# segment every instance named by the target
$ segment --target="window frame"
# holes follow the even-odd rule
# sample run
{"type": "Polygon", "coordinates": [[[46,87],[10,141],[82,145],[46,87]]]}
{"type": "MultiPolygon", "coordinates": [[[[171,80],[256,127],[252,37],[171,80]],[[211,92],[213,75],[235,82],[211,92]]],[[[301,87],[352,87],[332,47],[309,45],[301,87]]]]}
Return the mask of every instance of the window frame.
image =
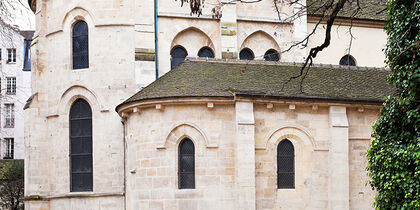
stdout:
{"type": "Polygon", "coordinates": [[[197,56],[201,58],[215,58],[215,56],[214,52],[210,47],[206,46],[203,47],[198,51],[197,56]],[[203,53],[204,50],[207,50],[211,52],[212,56],[213,57],[200,56],[200,53],[203,53]]]}
{"type": "Polygon", "coordinates": [[[178,147],[178,189],[182,190],[183,189],[194,189],[196,188],[195,179],[195,144],[190,138],[186,137],[179,142],[178,147]],[[193,167],[191,171],[185,171],[181,168],[183,167],[182,162],[183,157],[190,157],[192,156],[193,167]],[[186,141],[192,144],[193,150],[192,154],[182,154],[182,146],[186,145],[186,141]],[[192,174],[193,183],[188,183],[182,184],[183,175],[190,175],[192,174]]]}
{"type": "Polygon", "coordinates": [[[4,127],[7,128],[14,128],[15,122],[15,117],[14,108],[15,108],[13,103],[7,103],[9,104],[4,104],[5,116],[5,122],[4,127]]]}
{"type": "Polygon", "coordinates": [[[264,60],[267,61],[271,61],[276,62],[280,61],[280,55],[278,51],[274,49],[270,48],[272,49],[268,49],[264,54],[264,60]],[[270,58],[270,54],[274,54],[273,53],[277,55],[277,60],[268,60],[266,59],[270,58]]]}
{"type": "MultiPolygon", "coordinates": [[[[69,115],[69,162],[70,184],[70,192],[93,192],[93,114],[92,109],[89,103],[85,100],[81,98],[77,98],[72,104],[70,108],[69,115]],[[90,120],[90,135],[82,136],[72,136],[72,130],[75,125],[72,121],[82,121],[84,120],[90,120]],[[90,171],[81,172],[77,172],[73,171],[73,166],[74,162],[73,157],[77,157],[80,156],[88,156],[88,160],[90,157],[90,171]],[[72,118],[73,110],[74,107],[78,102],[85,103],[84,105],[88,105],[84,108],[89,108],[89,110],[84,110],[90,112],[89,117],[76,118],[72,118]],[[72,185],[75,183],[75,174],[90,174],[90,185],[75,189],[76,187],[72,185]],[[78,139],[79,144],[83,144],[86,138],[90,138],[90,152],[83,152],[75,153],[73,146],[75,146],[71,141],[78,139]]],[[[81,146],[86,146],[85,144],[81,146]]]]}
{"type": "Polygon", "coordinates": [[[352,55],[348,54],[347,54],[343,56],[342,56],[339,61],[339,65],[344,66],[357,66],[357,64],[356,60],[352,55]],[[343,64],[342,63],[342,62],[347,62],[343,64]],[[353,63],[354,65],[351,64],[353,63]]]}
{"type": "Polygon", "coordinates": [[[5,144],[6,148],[5,155],[4,155],[3,159],[14,159],[14,138],[5,138],[5,144]]]}
{"type": "MultiPolygon", "coordinates": [[[[295,189],[296,176],[295,155],[295,148],[293,144],[290,140],[286,138],[280,141],[277,146],[277,189],[295,189]],[[281,185],[280,184],[279,180],[281,175],[285,175],[288,174],[292,174],[292,183],[285,184],[281,185]],[[291,168],[293,169],[290,171],[286,171],[287,167],[290,167],[290,165],[282,168],[281,170],[279,167],[281,158],[284,162],[285,159],[291,161],[293,166],[291,168]],[[286,149],[284,148],[288,146],[291,146],[292,154],[284,155],[279,155],[280,153],[280,149],[286,149]],[[280,147],[283,146],[283,148],[280,147]]],[[[285,165],[284,163],[283,166],[285,165]]]]}
{"type": "Polygon", "coordinates": [[[180,65],[184,60],[185,62],[186,57],[188,56],[188,52],[184,47],[180,45],[178,45],[174,46],[171,50],[170,55],[171,70],[175,68],[180,65]],[[175,50],[178,50],[176,49],[180,49],[184,51],[186,55],[185,56],[185,57],[178,56],[174,56],[173,54],[175,50]],[[175,66],[173,65],[174,57],[177,58],[183,58],[183,61],[178,64],[175,66]]]}
{"type": "Polygon", "coordinates": [[[73,25],[71,32],[72,32],[71,37],[72,37],[71,41],[72,51],[71,49],[72,57],[72,70],[86,69],[89,68],[89,26],[86,21],[82,20],[77,20],[73,25]],[[76,38],[79,38],[84,36],[86,36],[86,51],[83,51],[81,50],[77,52],[75,52],[74,43],[76,38]],[[84,23],[86,25],[86,29],[85,33],[77,35],[74,35],[75,31],[75,27],[80,23],[84,23]],[[81,55],[86,55],[86,62],[87,63],[77,64],[81,66],[75,66],[75,56],[79,56],[81,55]]]}
{"type": "Polygon", "coordinates": [[[10,64],[15,64],[16,62],[16,48],[7,48],[8,55],[7,59],[7,63],[10,64]]]}
{"type": "Polygon", "coordinates": [[[239,53],[239,59],[242,60],[255,60],[255,55],[253,51],[249,48],[243,48],[239,53]],[[245,51],[251,52],[249,53],[252,55],[252,59],[242,58],[241,59],[241,54],[245,51]]]}
{"type": "Polygon", "coordinates": [[[6,77],[6,94],[11,95],[16,95],[16,77],[6,77]]]}

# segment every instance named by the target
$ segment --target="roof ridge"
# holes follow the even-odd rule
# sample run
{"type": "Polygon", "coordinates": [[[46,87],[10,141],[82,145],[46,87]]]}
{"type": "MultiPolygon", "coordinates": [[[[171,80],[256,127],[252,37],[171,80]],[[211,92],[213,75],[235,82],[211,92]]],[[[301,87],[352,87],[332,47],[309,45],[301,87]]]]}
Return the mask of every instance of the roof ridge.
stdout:
{"type": "MultiPolygon", "coordinates": [[[[185,62],[185,63],[192,62],[205,62],[210,63],[233,64],[248,64],[253,65],[260,64],[258,65],[277,66],[301,66],[305,63],[301,62],[286,62],[276,61],[254,60],[249,60],[229,59],[213,58],[191,57],[186,57],[185,62]]],[[[320,68],[324,67],[328,68],[341,69],[364,70],[372,70],[389,71],[389,68],[381,67],[356,66],[349,66],[330,64],[312,64],[311,68],[312,67],[320,68]]]]}

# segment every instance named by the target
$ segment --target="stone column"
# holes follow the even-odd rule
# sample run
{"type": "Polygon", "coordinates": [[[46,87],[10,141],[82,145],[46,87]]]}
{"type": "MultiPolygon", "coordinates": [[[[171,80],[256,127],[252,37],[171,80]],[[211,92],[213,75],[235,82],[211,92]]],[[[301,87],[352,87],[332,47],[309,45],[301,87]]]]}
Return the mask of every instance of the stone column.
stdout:
{"type": "Polygon", "coordinates": [[[329,175],[328,182],[329,180],[328,191],[328,199],[329,209],[349,209],[349,158],[348,151],[349,147],[348,140],[348,122],[346,112],[346,107],[342,106],[331,106],[329,110],[330,135],[329,150],[329,175]]]}
{"type": "Polygon", "coordinates": [[[221,1],[226,4],[222,7],[221,28],[221,40],[222,54],[222,58],[234,59],[238,58],[237,35],[237,22],[236,3],[232,3],[232,1],[230,0],[223,0],[221,1]]]}
{"type": "Polygon", "coordinates": [[[253,210],[256,208],[255,201],[255,195],[256,191],[255,186],[255,141],[254,137],[255,125],[253,109],[253,103],[249,102],[236,102],[235,108],[236,112],[236,185],[238,194],[237,203],[237,209],[246,210],[253,210]]]}

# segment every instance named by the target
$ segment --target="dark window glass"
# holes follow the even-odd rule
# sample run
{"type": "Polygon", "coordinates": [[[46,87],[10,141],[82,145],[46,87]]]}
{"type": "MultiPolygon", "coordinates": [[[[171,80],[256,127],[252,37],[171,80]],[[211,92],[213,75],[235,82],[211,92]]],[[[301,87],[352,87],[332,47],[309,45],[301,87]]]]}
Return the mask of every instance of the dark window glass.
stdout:
{"type": "Polygon", "coordinates": [[[184,48],[180,46],[177,46],[173,48],[171,52],[171,69],[173,69],[185,60],[185,59],[188,54],[186,50],[184,48]]]}
{"type": "Polygon", "coordinates": [[[214,54],[212,50],[208,47],[204,47],[200,49],[198,53],[198,57],[203,57],[214,58],[214,54]]]}
{"type": "Polygon", "coordinates": [[[264,59],[267,61],[279,61],[279,54],[276,50],[272,49],[271,49],[267,51],[266,52],[264,55],[264,59]]]}
{"type": "Polygon", "coordinates": [[[354,59],[351,55],[346,55],[342,57],[339,62],[340,65],[355,66],[356,66],[356,63],[354,59]]]}
{"type": "Polygon", "coordinates": [[[252,60],[254,59],[254,55],[252,51],[250,49],[246,48],[244,50],[243,48],[240,52],[239,56],[240,60],[252,60]]]}
{"type": "Polygon", "coordinates": [[[293,144],[288,140],[286,139],[281,141],[278,145],[277,150],[277,179],[278,189],[287,189],[294,188],[295,186],[295,176],[294,153],[294,149],[293,144]]]}
{"type": "Polygon", "coordinates": [[[92,113],[89,103],[82,99],[77,99],[72,105],[70,112],[70,153],[71,183],[71,187],[70,191],[72,192],[93,191],[92,160],[92,113]]]}
{"type": "Polygon", "coordinates": [[[31,65],[30,50],[31,40],[25,40],[24,43],[24,60],[23,67],[24,65],[23,70],[26,71],[30,71],[31,69],[31,65]]]}
{"type": "Polygon", "coordinates": [[[194,189],[195,187],[195,150],[193,142],[190,139],[186,138],[181,141],[179,145],[179,189],[194,189]]]}
{"type": "Polygon", "coordinates": [[[88,27],[85,21],[79,21],[74,25],[72,34],[73,58],[73,69],[89,68],[88,47],[88,27]]]}

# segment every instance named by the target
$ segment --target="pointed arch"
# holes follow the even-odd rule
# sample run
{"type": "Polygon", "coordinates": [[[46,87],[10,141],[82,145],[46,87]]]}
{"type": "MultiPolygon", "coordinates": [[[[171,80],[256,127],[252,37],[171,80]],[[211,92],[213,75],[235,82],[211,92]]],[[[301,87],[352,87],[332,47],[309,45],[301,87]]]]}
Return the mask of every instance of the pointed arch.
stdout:
{"type": "Polygon", "coordinates": [[[173,39],[169,50],[173,49],[174,47],[178,45],[182,46],[188,51],[189,55],[197,55],[199,51],[202,47],[209,47],[214,53],[215,51],[216,53],[214,44],[210,37],[205,33],[201,30],[195,27],[189,27],[177,33],[173,39]]]}
{"type": "Polygon", "coordinates": [[[254,52],[256,59],[264,59],[263,57],[267,50],[272,49],[278,52],[281,52],[280,48],[276,40],[270,35],[264,31],[260,30],[259,30],[252,33],[244,39],[244,40],[241,45],[240,50],[247,48],[251,49],[254,52]]]}

